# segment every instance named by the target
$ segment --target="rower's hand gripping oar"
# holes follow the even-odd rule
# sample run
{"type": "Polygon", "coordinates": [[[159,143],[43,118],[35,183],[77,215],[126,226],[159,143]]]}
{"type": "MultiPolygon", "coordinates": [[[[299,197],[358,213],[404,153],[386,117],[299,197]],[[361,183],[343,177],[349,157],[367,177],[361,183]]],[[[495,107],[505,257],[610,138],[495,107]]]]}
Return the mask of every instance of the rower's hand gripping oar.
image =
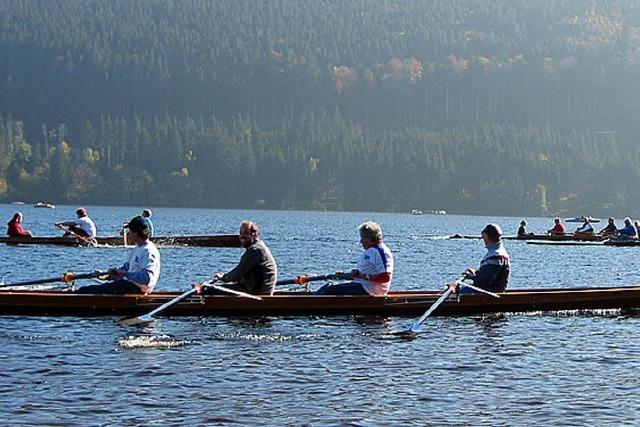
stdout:
{"type": "Polygon", "coordinates": [[[175,298],[165,303],[148,313],[147,314],[132,318],[125,318],[118,321],[119,324],[125,326],[133,326],[149,324],[155,320],[155,316],[172,306],[179,303],[192,295],[203,293],[204,288],[210,287],[217,290],[239,296],[261,301],[262,297],[235,290],[216,284],[217,280],[215,279],[210,281],[194,285],[193,288],[187,291],[175,298]]]}
{"type": "Polygon", "coordinates": [[[5,287],[21,286],[43,284],[49,283],[62,282],[68,284],[73,284],[76,280],[80,279],[99,278],[104,278],[107,276],[107,272],[99,270],[97,270],[91,273],[81,274],[75,274],[71,272],[64,273],[62,276],[58,276],[51,278],[20,282],[12,283],[8,284],[4,283],[0,284],[0,288],[5,287]]]}

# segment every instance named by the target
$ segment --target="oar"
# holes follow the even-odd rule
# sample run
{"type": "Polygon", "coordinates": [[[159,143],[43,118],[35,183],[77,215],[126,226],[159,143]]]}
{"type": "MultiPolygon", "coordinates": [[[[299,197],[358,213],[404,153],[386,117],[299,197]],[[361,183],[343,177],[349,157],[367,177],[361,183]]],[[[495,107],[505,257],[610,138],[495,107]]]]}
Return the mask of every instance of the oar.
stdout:
{"type": "Polygon", "coordinates": [[[80,274],[75,274],[71,272],[64,273],[62,276],[58,276],[51,278],[20,282],[8,284],[2,283],[0,287],[7,287],[20,286],[42,284],[48,283],[61,282],[71,284],[76,280],[81,279],[96,278],[105,276],[107,273],[103,271],[98,270],[92,273],[80,274]]]}
{"type": "Polygon", "coordinates": [[[97,246],[97,242],[94,238],[82,236],[76,233],[68,227],[63,226],[62,224],[58,224],[56,223],[55,225],[67,233],[69,233],[75,237],[80,241],[90,246],[97,246]]]}
{"type": "Polygon", "coordinates": [[[494,293],[475,286],[470,284],[465,283],[461,281],[457,282],[455,282],[462,286],[464,286],[481,293],[484,293],[491,296],[495,298],[501,298],[500,295],[494,293]]]}
{"type": "Polygon", "coordinates": [[[285,285],[295,284],[300,285],[305,285],[310,282],[315,281],[345,279],[349,280],[351,277],[350,273],[337,272],[335,273],[331,273],[329,274],[312,276],[302,275],[296,276],[292,279],[287,279],[281,280],[276,282],[276,286],[285,285]]]}
{"type": "MultiPolygon", "coordinates": [[[[441,295],[426,311],[417,321],[412,323],[407,330],[401,331],[394,334],[407,337],[412,337],[417,335],[422,332],[421,324],[446,300],[453,291],[452,287],[448,287],[441,295]]],[[[456,283],[462,282],[467,275],[463,275],[456,283]]]]}
{"type": "Polygon", "coordinates": [[[155,315],[180,302],[194,294],[199,292],[200,288],[194,287],[175,298],[165,303],[148,313],[137,317],[129,318],[125,318],[118,321],[119,324],[125,326],[133,326],[149,324],[155,320],[154,317],[155,315]]]}
{"type": "Polygon", "coordinates": [[[246,293],[215,284],[209,284],[211,285],[206,285],[206,287],[210,287],[217,290],[224,292],[230,293],[235,295],[244,297],[257,300],[262,302],[262,297],[246,293]]]}
{"type": "Polygon", "coordinates": [[[177,297],[165,303],[148,313],[147,314],[132,318],[126,318],[118,321],[119,325],[128,326],[143,325],[148,324],[154,321],[156,315],[196,293],[200,293],[203,287],[211,287],[218,290],[236,295],[261,301],[263,299],[258,296],[249,294],[224,287],[225,286],[216,285],[217,280],[212,280],[195,286],[177,297]]]}

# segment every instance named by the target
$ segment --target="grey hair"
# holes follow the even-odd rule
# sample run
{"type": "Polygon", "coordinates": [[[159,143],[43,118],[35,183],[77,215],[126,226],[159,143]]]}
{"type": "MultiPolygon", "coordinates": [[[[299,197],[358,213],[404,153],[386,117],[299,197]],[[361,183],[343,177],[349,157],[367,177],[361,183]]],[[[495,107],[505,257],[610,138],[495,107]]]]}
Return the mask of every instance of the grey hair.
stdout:
{"type": "Polygon", "coordinates": [[[359,227],[359,232],[361,236],[366,238],[372,241],[377,241],[382,240],[383,236],[381,227],[378,223],[371,221],[362,223],[359,227]]]}

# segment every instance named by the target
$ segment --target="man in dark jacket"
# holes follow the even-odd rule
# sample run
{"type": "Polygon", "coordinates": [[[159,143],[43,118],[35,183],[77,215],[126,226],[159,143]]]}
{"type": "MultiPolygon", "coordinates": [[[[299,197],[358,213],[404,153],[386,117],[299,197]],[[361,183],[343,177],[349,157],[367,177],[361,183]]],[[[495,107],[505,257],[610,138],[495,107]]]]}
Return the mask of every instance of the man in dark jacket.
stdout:
{"type": "MultiPolygon", "coordinates": [[[[505,290],[508,283],[510,272],[510,258],[501,241],[502,229],[496,224],[488,224],[482,231],[482,237],[484,241],[487,252],[482,260],[478,269],[472,268],[465,269],[465,279],[472,281],[473,285],[479,288],[492,292],[501,292],[505,290]]],[[[461,293],[469,293],[476,292],[463,286],[460,290],[461,293]]],[[[449,285],[457,287],[457,283],[449,285]]]]}
{"type": "MultiPolygon", "coordinates": [[[[240,225],[239,236],[241,246],[246,249],[238,265],[232,270],[227,273],[216,273],[213,278],[225,282],[236,282],[223,286],[226,288],[255,295],[272,295],[277,279],[277,265],[269,249],[260,238],[260,233],[258,225],[250,221],[245,221],[240,225]]],[[[206,294],[214,294],[225,293],[211,289],[207,289],[206,294]]]]}

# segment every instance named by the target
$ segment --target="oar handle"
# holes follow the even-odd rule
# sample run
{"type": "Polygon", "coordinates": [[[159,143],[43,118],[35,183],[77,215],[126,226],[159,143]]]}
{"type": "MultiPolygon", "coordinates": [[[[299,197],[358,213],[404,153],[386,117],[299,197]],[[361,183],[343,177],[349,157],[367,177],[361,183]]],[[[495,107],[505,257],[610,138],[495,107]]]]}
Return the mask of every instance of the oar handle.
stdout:
{"type": "Polygon", "coordinates": [[[32,285],[60,282],[71,284],[76,280],[80,279],[95,278],[104,276],[108,273],[100,270],[95,271],[90,273],[79,274],[75,274],[71,272],[65,272],[62,276],[58,276],[51,278],[20,282],[8,284],[1,284],[0,288],[5,287],[32,285]]]}
{"type": "Polygon", "coordinates": [[[298,275],[291,279],[287,279],[281,280],[276,282],[276,286],[285,285],[289,285],[294,284],[303,286],[310,282],[314,281],[333,280],[349,280],[353,279],[352,273],[345,273],[341,271],[336,271],[338,272],[321,275],[312,276],[306,275],[298,275]]]}

